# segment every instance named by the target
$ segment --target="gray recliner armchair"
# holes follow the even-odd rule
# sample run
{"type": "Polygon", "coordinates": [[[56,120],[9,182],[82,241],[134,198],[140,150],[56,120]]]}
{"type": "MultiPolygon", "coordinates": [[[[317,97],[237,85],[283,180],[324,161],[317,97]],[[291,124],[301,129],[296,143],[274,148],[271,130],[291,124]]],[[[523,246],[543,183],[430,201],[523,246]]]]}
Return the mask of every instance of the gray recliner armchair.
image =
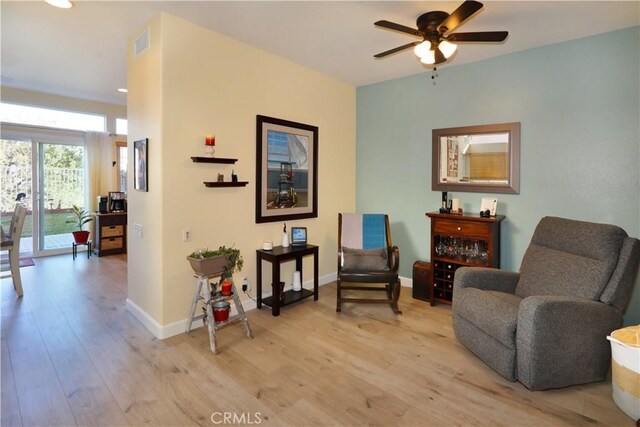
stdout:
{"type": "Polygon", "coordinates": [[[609,333],[622,325],[623,312],[629,300],[640,261],[640,240],[626,236],[626,232],[617,226],[585,222],[545,216],[538,225],[523,259],[519,273],[487,268],[462,268],[456,271],[452,307],[454,331],[458,340],[488,365],[509,381],[519,381],[532,390],[548,389],[604,380],[607,375],[610,362],[610,346],[606,338],[609,333]]]}

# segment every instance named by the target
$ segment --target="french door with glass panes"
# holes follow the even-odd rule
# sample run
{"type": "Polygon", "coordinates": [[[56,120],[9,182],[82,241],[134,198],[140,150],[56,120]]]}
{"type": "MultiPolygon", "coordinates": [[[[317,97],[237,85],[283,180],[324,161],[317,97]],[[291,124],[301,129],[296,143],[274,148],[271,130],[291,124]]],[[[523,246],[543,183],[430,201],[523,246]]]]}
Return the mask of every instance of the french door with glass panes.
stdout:
{"type": "Polygon", "coordinates": [[[86,175],[84,139],[75,133],[51,132],[18,133],[9,137],[3,132],[0,149],[3,185],[0,210],[2,214],[2,224],[6,231],[5,221],[10,221],[10,214],[14,209],[16,196],[21,193],[25,194],[24,202],[29,209],[23,229],[20,247],[21,254],[27,256],[39,256],[70,252],[73,240],[71,232],[78,229],[72,209],[72,205],[86,206],[85,175],[86,175]]]}

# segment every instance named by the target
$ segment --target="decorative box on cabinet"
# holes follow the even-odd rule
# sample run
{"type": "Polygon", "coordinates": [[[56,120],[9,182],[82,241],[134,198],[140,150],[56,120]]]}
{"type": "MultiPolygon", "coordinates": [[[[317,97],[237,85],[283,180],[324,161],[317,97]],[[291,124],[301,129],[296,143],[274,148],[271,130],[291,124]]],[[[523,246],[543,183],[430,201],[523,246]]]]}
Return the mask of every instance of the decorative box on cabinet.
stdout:
{"type": "Polygon", "coordinates": [[[430,301],[430,291],[432,287],[432,274],[431,263],[422,261],[416,261],[413,265],[412,292],[413,298],[425,301],[430,301]]]}
{"type": "Polygon", "coordinates": [[[96,255],[101,256],[111,255],[115,254],[126,253],[127,244],[126,239],[127,217],[127,213],[96,213],[95,226],[95,247],[94,251],[96,255]]]}
{"type": "Polygon", "coordinates": [[[499,215],[495,217],[483,218],[478,215],[462,215],[442,214],[433,212],[425,214],[431,219],[431,239],[432,283],[430,290],[430,302],[432,306],[437,302],[451,304],[453,296],[453,283],[456,269],[464,266],[500,268],[500,223],[506,216],[499,215]]]}

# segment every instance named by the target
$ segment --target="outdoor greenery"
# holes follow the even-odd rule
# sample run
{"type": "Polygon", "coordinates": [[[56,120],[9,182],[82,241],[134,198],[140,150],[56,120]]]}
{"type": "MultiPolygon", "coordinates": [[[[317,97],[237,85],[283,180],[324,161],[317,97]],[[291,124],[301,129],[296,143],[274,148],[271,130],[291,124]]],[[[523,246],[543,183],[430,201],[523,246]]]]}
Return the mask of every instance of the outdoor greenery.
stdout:
{"type": "MultiPolygon", "coordinates": [[[[72,213],[70,210],[66,212],[47,213],[45,216],[45,235],[53,235],[70,233],[75,230],[75,227],[67,222],[71,217],[72,213]]],[[[28,213],[25,219],[21,236],[23,237],[30,237],[33,235],[32,226],[32,217],[31,213],[28,213]]],[[[5,215],[3,214],[0,219],[0,222],[4,230],[8,230],[11,222],[11,214],[5,215]]]]}
{"type": "MultiPolygon", "coordinates": [[[[46,144],[43,148],[44,165],[45,209],[62,209],[69,208],[74,204],[82,204],[84,196],[84,176],[83,165],[84,147],[78,146],[46,144]]],[[[32,203],[32,142],[4,140],[0,138],[0,212],[7,213],[13,211],[17,193],[24,193],[28,196],[25,201],[28,206],[32,203]]]]}

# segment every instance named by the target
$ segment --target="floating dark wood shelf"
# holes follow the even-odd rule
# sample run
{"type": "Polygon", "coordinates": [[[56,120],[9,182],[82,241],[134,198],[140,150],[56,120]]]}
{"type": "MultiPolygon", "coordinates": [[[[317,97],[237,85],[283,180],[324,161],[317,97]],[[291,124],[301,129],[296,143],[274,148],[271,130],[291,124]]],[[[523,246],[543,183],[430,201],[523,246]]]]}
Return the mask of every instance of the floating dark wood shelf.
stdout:
{"type": "Polygon", "coordinates": [[[238,159],[229,158],[213,157],[194,156],[190,158],[192,159],[192,161],[196,163],[209,163],[230,164],[234,164],[236,163],[238,159]]]}
{"type": "Polygon", "coordinates": [[[205,187],[243,187],[245,186],[249,183],[245,181],[242,181],[238,182],[204,182],[205,187]]]}

